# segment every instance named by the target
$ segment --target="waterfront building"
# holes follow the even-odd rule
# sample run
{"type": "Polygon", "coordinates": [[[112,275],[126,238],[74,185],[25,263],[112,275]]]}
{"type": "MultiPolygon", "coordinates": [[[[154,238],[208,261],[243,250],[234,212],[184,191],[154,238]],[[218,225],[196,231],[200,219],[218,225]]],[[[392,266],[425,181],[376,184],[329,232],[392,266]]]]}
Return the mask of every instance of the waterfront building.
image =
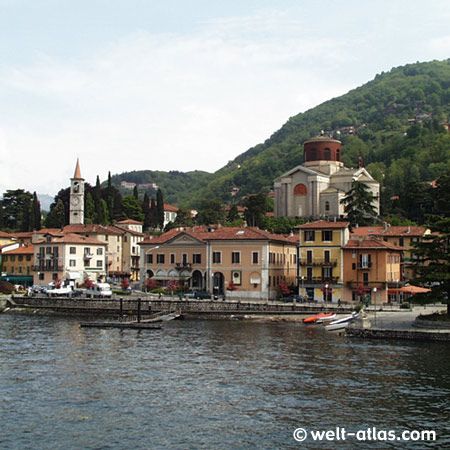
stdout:
{"type": "Polygon", "coordinates": [[[169,223],[175,221],[176,218],[178,213],[178,208],[174,206],[166,204],[164,204],[164,219],[163,228],[169,223]]]}
{"type": "Polygon", "coordinates": [[[288,171],[274,180],[274,200],[276,217],[300,217],[318,219],[323,218],[327,220],[339,219],[344,217],[344,206],[340,203],[350,189],[353,181],[358,181],[364,183],[372,193],[374,197],[373,207],[379,215],[379,184],[368,172],[364,167],[361,158],[357,168],[346,168],[341,160],[342,152],[341,141],[322,136],[304,142],[304,163],[288,171]]]}
{"type": "Polygon", "coordinates": [[[29,243],[25,244],[15,243],[2,247],[1,252],[1,269],[2,275],[1,279],[16,284],[27,286],[33,284],[33,245],[29,243]]]}
{"type": "Polygon", "coordinates": [[[84,236],[59,230],[47,229],[34,233],[33,240],[34,251],[33,264],[33,269],[35,276],[34,284],[46,285],[58,279],[68,282],[74,285],[83,283],[86,278],[95,281],[104,280],[106,276],[106,243],[84,236]]]}
{"type": "Polygon", "coordinates": [[[202,227],[176,228],[160,236],[150,236],[139,243],[141,250],[141,281],[152,278],[166,286],[170,280],[176,280],[180,283],[186,283],[191,289],[206,290],[217,295],[236,296],[242,298],[265,299],[278,297],[280,282],[285,281],[291,285],[296,283],[297,269],[297,238],[292,236],[288,237],[272,234],[266,231],[248,227],[202,227]],[[231,283],[238,288],[234,293],[228,289],[231,283]]]}
{"type": "Polygon", "coordinates": [[[344,247],[344,297],[357,301],[362,297],[370,298],[373,304],[379,304],[398,301],[400,300],[399,290],[403,285],[403,280],[401,270],[401,264],[404,248],[384,241],[376,238],[366,238],[360,237],[356,239],[350,239],[344,247]]]}
{"type": "Polygon", "coordinates": [[[66,233],[76,234],[88,238],[104,243],[106,246],[105,250],[107,278],[111,278],[119,281],[127,276],[127,275],[123,268],[122,248],[123,250],[123,238],[125,231],[112,226],[94,224],[74,225],[66,225],[62,230],[66,233]]]}
{"type": "Polygon", "coordinates": [[[340,300],[344,300],[344,271],[343,248],[349,240],[349,222],[337,222],[315,221],[296,227],[299,231],[299,290],[301,294],[317,301],[330,302],[336,303],[340,300]]]}
{"type": "MultiPolygon", "coordinates": [[[[430,230],[425,227],[417,226],[391,226],[386,224],[383,226],[355,227],[350,234],[351,239],[375,237],[391,244],[404,247],[404,251],[402,261],[401,274],[402,278],[406,281],[412,280],[415,275],[412,267],[417,259],[414,253],[413,245],[422,239],[425,235],[430,234],[430,230]]],[[[395,295],[394,290],[390,295],[395,295]]]]}
{"type": "Polygon", "coordinates": [[[124,272],[124,276],[129,278],[130,281],[138,281],[140,278],[140,250],[138,243],[142,241],[145,236],[143,232],[143,223],[135,220],[127,219],[116,223],[114,227],[123,233],[122,236],[122,272],[124,272]]]}

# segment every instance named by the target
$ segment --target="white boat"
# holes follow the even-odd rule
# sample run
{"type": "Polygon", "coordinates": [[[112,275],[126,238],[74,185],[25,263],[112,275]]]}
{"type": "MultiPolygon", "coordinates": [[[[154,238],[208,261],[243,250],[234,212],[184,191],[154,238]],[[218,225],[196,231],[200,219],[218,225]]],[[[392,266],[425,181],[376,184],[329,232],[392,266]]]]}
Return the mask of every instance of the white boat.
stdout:
{"type": "Polygon", "coordinates": [[[316,322],[318,324],[328,322],[334,320],[336,318],[336,314],[334,312],[333,314],[325,316],[326,317],[319,317],[316,322]]]}
{"type": "Polygon", "coordinates": [[[328,331],[334,331],[346,328],[350,322],[351,323],[359,317],[359,313],[354,312],[349,316],[347,316],[340,319],[334,320],[324,327],[328,331]]]}

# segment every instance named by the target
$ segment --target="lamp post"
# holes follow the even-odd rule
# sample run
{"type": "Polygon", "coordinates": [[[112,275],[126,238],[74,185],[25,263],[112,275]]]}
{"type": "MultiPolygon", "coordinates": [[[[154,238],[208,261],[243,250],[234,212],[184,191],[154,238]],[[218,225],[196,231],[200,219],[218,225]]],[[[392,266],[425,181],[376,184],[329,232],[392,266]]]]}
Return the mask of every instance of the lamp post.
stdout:
{"type": "MultiPolygon", "coordinates": [[[[146,278],[145,275],[145,268],[147,265],[148,264],[145,258],[142,267],[142,273],[141,280],[144,280],[144,282],[146,278]]],[[[161,247],[158,245],[150,249],[145,252],[145,256],[149,254],[155,250],[159,249],[161,247]]]]}
{"type": "Polygon", "coordinates": [[[328,283],[326,284],[325,285],[325,306],[326,306],[328,298],[328,287],[329,287],[328,283]]]}
{"type": "Polygon", "coordinates": [[[397,287],[396,294],[397,303],[399,303],[399,279],[397,279],[396,282],[397,287]]]}
{"type": "Polygon", "coordinates": [[[376,326],[376,302],[375,298],[377,290],[377,288],[375,287],[373,287],[373,296],[374,312],[374,322],[376,326]]]}

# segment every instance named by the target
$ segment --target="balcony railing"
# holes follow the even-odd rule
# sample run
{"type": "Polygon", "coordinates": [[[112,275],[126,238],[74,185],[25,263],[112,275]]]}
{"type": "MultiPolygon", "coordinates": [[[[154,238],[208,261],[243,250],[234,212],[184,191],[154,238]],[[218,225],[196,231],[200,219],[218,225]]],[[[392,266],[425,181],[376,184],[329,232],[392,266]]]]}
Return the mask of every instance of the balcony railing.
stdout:
{"type": "Polygon", "coordinates": [[[86,253],[83,255],[84,259],[92,259],[94,255],[91,253],[86,253]]]}
{"type": "Polygon", "coordinates": [[[334,284],[338,282],[339,277],[313,277],[311,278],[307,278],[303,279],[304,286],[305,285],[312,284],[316,285],[321,284],[319,285],[326,284],[334,284]]]}
{"type": "Polygon", "coordinates": [[[175,263],[175,268],[181,270],[191,270],[192,268],[192,264],[190,263],[185,263],[181,262],[183,263],[175,263]]]}
{"type": "Polygon", "coordinates": [[[372,268],[372,262],[365,262],[363,263],[357,263],[356,269],[359,270],[371,270],[372,268]]]}
{"type": "Polygon", "coordinates": [[[37,271],[41,272],[46,271],[61,271],[65,268],[64,267],[63,265],[53,265],[49,266],[41,265],[33,265],[32,268],[33,271],[37,271]]]}
{"type": "Polygon", "coordinates": [[[336,267],[338,262],[337,260],[329,260],[316,258],[310,259],[305,258],[307,259],[300,259],[299,261],[299,265],[302,266],[321,266],[336,267]]]}

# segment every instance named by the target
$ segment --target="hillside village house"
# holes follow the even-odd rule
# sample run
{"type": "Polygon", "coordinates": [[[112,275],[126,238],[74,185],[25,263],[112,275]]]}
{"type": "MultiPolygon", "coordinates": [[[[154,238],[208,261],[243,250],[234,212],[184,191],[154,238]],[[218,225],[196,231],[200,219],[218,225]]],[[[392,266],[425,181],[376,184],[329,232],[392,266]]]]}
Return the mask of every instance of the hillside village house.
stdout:
{"type": "Polygon", "coordinates": [[[171,280],[176,280],[180,283],[187,283],[190,288],[198,290],[206,290],[217,295],[236,296],[243,298],[265,299],[277,297],[281,280],[285,280],[288,284],[295,284],[297,273],[297,243],[295,237],[285,237],[254,228],[218,227],[193,227],[174,229],[158,237],[149,237],[140,242],[141,252],[141,281],[152,278],[165,285],[171,280]],[[234,294],[227,290],[232,280],[237,289],[234,294]]]}
{"type": "Polygon", "coordinates": [[[353,181],[358,181],[364,183],[372,193],[374,197],[373,205],[377,215],[379,211],[379,184],[367,171],[362,165],[362,159],[358,168],[346,168],[341,160],[342,153],[341,142],[327,137],[322,136],[304,142],[304,163],[290,170],[274,180],[275,217],[300,217],[317,219],[322,218],[329,220],[344,218],[344,206],[340,203],[350,189],[353,181]]]}
{"type": "Polygon", "coordinates": [[[54,281],[55,279],[64,280],[73,284],[81,283],[87,278],[93,281],[104,280],[106,276],[106,244],[98,240],[72,233],[64,232],[60,230],[45,229],[34,233],[33,237],[34,255],[33,270],[35,274],[35,284],[46,285],[54,281]]]}

